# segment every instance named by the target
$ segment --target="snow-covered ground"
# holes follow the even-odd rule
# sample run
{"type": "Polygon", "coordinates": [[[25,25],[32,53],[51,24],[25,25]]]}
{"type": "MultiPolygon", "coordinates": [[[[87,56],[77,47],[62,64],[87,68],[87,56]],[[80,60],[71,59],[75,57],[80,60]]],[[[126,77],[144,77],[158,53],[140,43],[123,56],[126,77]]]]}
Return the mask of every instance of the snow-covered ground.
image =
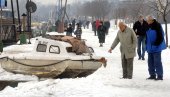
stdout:
{"type": "Polygon", "coordinates": [[[3,73],[6,72],[1,69],[0,72],[0,79],[6,76],[6,78],[16,78],[18,77],[22,79],[26,78],[34,81],[32,81],[24,83],[19,83],[18,87],[13,88],[8,86],[4,90],[0,92],[0,97],[170,97],[170,49],[167,49],[162,52],[162,58],[164,70],[164,79],[163,81],[159,81],[147,80],[146,79],[149,75],[148,76],[147,63],[147,52],[146,55],[146,60],[144,61],[139,60],[135,56],[134,63],[134,73],[133,79],[119,79],[122,77],[122,73],[121,62],[120,57],[119,46],[116,47],[112,54],[111,54],[107,52],[111,45],[116,35],[117,31],[116,29],[110,29],[109,35],[106,38],[106,42],[103,47],[99,47],[98,39],[91,30],[83,29],[83,39],[86,39],[88,44],[91,44],[95,49],[95,53],[96,51],[98,55],[102,55],[105,56],[108,61],[107,67],[106,68],[102,67],[97,71],[93,74],[85,78],[65,79],[48,79],[44,81],[38,81],[36,77],[32,76],[14,75],[10,73],[3,73]]]}

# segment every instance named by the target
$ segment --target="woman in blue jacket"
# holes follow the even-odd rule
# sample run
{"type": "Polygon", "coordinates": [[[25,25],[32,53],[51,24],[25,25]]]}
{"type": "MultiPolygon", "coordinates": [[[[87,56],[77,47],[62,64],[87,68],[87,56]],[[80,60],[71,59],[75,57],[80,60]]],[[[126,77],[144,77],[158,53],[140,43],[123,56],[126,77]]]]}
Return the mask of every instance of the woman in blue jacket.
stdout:
{"type": "Polygon", "coordinates": [[[154,17],[149,15],[148,17],[147,15],[147,22],[149,25],[149,29],[146,33],[146,50],[148,53],[148,68],[150,76],[150,77],[146,79],[153,80],[151,79],[158,80],[163,80],[163,68],[161,58],[161,51],[165,49],[166,49],[166,47],[164,37],[164,32],[160,23],[159,23],[153,18],[154,17]]]}

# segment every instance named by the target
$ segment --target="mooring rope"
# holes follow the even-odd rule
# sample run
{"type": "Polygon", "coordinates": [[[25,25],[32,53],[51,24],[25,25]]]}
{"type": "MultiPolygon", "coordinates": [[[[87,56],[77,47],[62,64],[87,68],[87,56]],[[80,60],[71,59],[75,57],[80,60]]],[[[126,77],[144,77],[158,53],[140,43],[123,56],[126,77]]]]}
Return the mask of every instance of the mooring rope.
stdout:
{"type": "Polygon", "coordinates": [[[65,61],[71,60],[69,59],[61,60],[61,61],[54,63],[43,65],[39,66],[35,66],[33,65],[27,64],[20,62],[17,61],[8,57],[4,57],[0,58],[0,59],[4,59],[7,58],[5,59],[10,60],[21,65],[33,67],[41,67],[50,66],[61,63],[65,61]]]}

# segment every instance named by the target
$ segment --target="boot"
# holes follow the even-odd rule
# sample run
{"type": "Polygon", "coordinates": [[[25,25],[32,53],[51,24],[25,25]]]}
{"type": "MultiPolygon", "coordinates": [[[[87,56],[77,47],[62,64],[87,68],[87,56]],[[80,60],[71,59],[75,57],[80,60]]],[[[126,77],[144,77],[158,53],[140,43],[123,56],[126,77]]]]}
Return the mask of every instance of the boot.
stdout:
{"type": "Polygon", "coordinates": [[[158,77],[154,80],[163,80],[163,76],[159,76],[158,74],[158,77]]]}
{"type": "Polygon", "coordinates": [[[156,80],[156,75],[152,75],[148,78],[146,79],[148,80],[156,80]]]}
{"type": "Polygon", "coordinates": [[[142,60],[145,60],[144,56],[143,58],[142,56],[142,60]]]}
{"type": "Polygon", "coordinates": [[[103,47],[103,44],[101,42],[99,47],[103,47]]]}

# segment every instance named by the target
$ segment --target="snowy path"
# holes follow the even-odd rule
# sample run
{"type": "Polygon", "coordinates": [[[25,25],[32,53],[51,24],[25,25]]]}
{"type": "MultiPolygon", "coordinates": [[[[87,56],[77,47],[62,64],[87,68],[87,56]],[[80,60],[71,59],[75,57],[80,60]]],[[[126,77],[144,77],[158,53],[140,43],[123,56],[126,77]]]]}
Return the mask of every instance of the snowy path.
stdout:
{"type": "MultiPolygon", "coordinates": [[[[87,43],[91,44],[95,49],[98,55],[102,55],[106,57],[108,61],[108,64],[106,68],[101,67],[98,71],[91,75],[86,78],[66,79],[51,79],[43,81],[35,81],[24,83],[20,83],[18,87],[14,88],[10,87],[8,87],[4,90],[0,92],[0,97],[170,97],[170,49],[163,51],[162,55],[163,59],[164,73],[164,80],[162,81],[154,81],[146,80],[146,79],[149,75],[148,76],[147,65],[147,61],[145,60],[146,61],[137,60],[137,57],[135,57],[134,64],[134,75],[133,79],[130,80],[126,79],[120,79],[122,76],[122,71],[120,57],[119,46],[116,47],[116,48],[111,55],[107,52],[114,39],[117,32],[116,30],[111,30],[109,34],[106,39],[106,42],[102,48],[99,47],[98,40],[97,36],[94,36],[93,32],[88,30],[83,30],[83,39],[87,39],[87,43]]],[[[147,57],[147,52],[146,55],[147,57]]]]}

